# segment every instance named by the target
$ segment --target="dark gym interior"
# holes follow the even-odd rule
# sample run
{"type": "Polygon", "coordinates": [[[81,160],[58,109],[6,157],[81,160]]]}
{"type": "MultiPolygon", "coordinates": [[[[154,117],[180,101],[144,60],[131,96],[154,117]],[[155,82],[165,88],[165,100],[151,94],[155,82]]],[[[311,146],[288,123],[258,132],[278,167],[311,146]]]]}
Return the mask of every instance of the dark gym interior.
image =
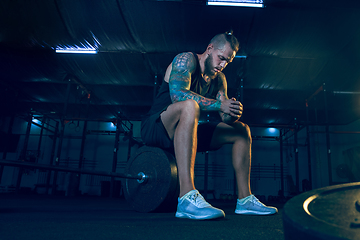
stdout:
{"type": "MultiPolygon", "coordinates": [[[[292,199],[307,192],[336,185],[360,182],[360,17],[360,2],[356,0],[268,0],[247,2],[263,2],[263,7],[210,6],[206,0],[48,0],[1,0],[0,5],[0,169],[0,240],[15,239],[257,239],[298,239],[284,234],[284,206],[292,199]],[[143,145],[140,135],[140,121],[150,108],[162,82],[167,67],[177,54],[183,52],[203,53],[212,36],[230,30],[238,39],[241,47],[234,60],[224,70],[228,84],[228,95],[241,101],[244,106],[242,121],[251,127],[253,140],[251,186],[254,194],[266,204],[278,207],[279,212],[271,216],[239,216],[234,213],[236,189],[230,161],[230,148],[224,147],[217,151],[198,153],[195,166],[196,184],[209,202],[225,211],[225,219],[209,221],[195,221],[176,219],[173,211],[144,213],[132,209],[124,195],[124,179],[111,173],[124,173],[127,163],[143,145]],[[61,53],[56,50],[74,50],[78,53],[61,53]],[[66,169],[56,171],[48,166],[66,169]],[[94,51],[85,55],[84,50],[94,51]]],[[[360,238],[360,194],[351,206],[355,215],[346,231],[360,238]]],[[[333,239],[357,239],[346,237],[333,239]]],[[[359,187],[351,184],[351,189],[359,187]]]]}

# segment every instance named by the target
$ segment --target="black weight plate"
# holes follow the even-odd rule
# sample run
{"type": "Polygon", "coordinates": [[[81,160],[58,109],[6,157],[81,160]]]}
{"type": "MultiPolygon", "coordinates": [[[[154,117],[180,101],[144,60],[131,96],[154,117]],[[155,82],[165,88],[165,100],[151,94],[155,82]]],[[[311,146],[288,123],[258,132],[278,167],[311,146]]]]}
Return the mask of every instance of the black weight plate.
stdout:
{"type": "Polygon", "coordinates": [[[314,239],[319,240],[360,239],[360,212],[357,206],[360,200],[360,183],[351,183],[327,187],[303,193],[289,200],[284,206],[283,219],[285,239],[287,240],[314,239]]]}
{"type": "Polygon", "coordinates": [[[134,210],[141,212],[168,211],[174,211],[176,208],[177,199],[179,192],[179,187],[176,163],[175,158],[169,153],[159,148],[145,146],[138,149],[132,158],[129,159],[125,170],[125,174],[137,175],[141,172],[148,176],[148,178],[145,182],[141,183],[133,179],[125,179],[123,188],[125,197],[127,201],[134,210]]]}

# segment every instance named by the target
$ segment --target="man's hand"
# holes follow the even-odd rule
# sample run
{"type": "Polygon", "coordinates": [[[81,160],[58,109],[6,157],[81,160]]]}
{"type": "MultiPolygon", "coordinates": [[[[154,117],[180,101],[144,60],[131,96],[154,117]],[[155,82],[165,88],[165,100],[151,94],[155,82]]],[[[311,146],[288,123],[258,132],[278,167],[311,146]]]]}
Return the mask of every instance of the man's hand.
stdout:
{"type": "Polygon", "coordinates": [[[237,102],[235,98],[231,98],[221,102],[221,104],[220,111],[224,113],[225,114],[229,115],[238,119],[241,117],[243,110],[243,106],[238,100],[237,102]]]}
{"type": "Polygon", "coordinates": [[[243,105],[238,101],[234,98],[233,98],[223,101],[222,100],[221,108],[222,106],[221,110],[223,110],[220,114],[223,122],[229,124],[231,124],[239,120],[242,115],[243,109],[243,105]]]}

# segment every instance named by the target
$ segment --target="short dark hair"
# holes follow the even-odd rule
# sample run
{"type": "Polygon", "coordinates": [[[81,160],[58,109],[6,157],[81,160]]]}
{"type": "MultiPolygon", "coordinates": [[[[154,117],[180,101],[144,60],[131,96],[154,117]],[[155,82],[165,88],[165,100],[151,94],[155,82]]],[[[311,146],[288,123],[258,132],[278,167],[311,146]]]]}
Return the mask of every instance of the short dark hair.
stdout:
{"type": "Polygon", "coordinates": [[[215,48],[222,48],[226,43],[226,42],[230,43],[231,48],[236,52],[239,50],[239,43],[237,39],[233,34],[233,32],[232,30],[227,32],[219,34],[218,34],[211,39],[210,44],[213,44],[215,48]]]}

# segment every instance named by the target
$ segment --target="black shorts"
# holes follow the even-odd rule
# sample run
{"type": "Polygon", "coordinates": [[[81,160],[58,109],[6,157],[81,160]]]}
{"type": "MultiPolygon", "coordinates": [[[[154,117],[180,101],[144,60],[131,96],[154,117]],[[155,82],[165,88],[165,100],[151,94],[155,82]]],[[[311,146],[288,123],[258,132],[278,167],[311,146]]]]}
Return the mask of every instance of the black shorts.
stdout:
{"type": "MultiPolygon", "coordinates": [[[[161,120],[160,115],[165,109],[164,110],[150,116],[142,121],[141,128],[141,136],[144,143],[149,146],[156,146],[173,153],[174,149],[174,145],[167,132],[161,120]]],[[[211,140],[216,126],[222,121],[218,120],[208,122],[206,121],[199,123],[197,135],[198,139],[197,152],[201,152],[213,150],[218,150],[210,148],[211,140]]]]}

